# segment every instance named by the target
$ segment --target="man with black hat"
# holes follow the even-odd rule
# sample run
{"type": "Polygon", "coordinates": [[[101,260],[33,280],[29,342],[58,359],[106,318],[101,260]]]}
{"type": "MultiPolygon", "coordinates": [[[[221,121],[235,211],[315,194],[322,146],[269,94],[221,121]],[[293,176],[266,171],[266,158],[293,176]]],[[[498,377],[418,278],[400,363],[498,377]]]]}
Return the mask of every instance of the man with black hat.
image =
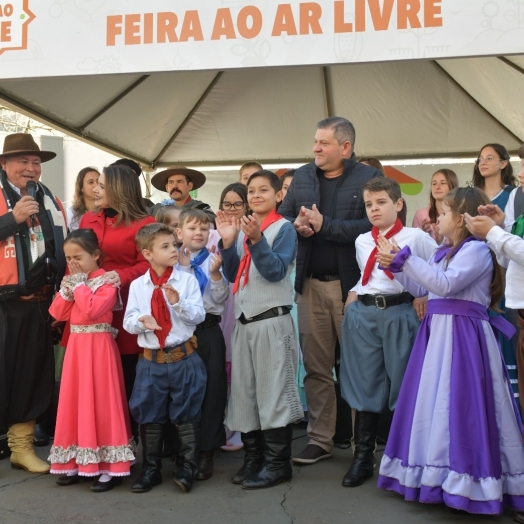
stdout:
{"type": "Polygon", "coordinates": [[[56,156],[55,152],[41,151],[30,134],[17,133],[6,136],[0,159],[0,405],[0,427],[8,426],[8,443],[11,450],[11,466],[35,473],[47,473],[50,465],[36,456],[33,447],[35,420],[45,412],[50,403],[54,385],[54,358],[51,331],[51,318],[48,313],[51,298],[65,271],[65,259],[62,246],[67,229],[65,214],[61,203],[40,180],[42,163],[50,160],[56,156]]]}
{"type": "Polygon", "coordinates": [[[216,216],[209,205],[200,201],[192,199],[189,192],[198,189],[204,185],[206,181],[205,175],[199,171],[180,166],[174,165],[154,175],[151,181],[152,184],[157,190],[168,192],[173,202],[165,201],[160,204],[155,205],[151,212],[154,215],[159,208],[167,203],[171,203],[187,209],[199,209],[205,212],[209,216],[210,221],[214,223],[216,216]]]}

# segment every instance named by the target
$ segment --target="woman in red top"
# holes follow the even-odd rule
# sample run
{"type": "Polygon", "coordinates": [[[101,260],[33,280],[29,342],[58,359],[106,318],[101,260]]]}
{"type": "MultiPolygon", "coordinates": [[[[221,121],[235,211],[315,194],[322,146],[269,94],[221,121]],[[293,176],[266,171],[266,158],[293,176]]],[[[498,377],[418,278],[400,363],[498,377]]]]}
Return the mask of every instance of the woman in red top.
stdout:
{"type": "MultiPolygon", "coordinates": [[[[134,382],[138,355],[141,351],[137,343],[137,336],[130,334],[123,329],[123,319],[127,303],[130,283],[135,279],[147,272],[149,265],[137,248],[135,242],[135,236],[140,228],[156,221],[153,217],[149,216],[143,204],[139,181],[133,171],[126,166],[114,165],[105,168],[98,181],[98,186],[94,189],[95,203],[100,211],[87,213],[82,217],[79,228],[92,228],[98,237],[100,248],[104,256],[101,266],[106,272],[104,276],[107,282],[119,285],[123,308],[114,312],[112,326],[119,330],[116,340],[121,356],[127,399],[129,400],[134,382]]],[[[137,424],[131,419],[133,434],[137,435],[137,424]]]]}

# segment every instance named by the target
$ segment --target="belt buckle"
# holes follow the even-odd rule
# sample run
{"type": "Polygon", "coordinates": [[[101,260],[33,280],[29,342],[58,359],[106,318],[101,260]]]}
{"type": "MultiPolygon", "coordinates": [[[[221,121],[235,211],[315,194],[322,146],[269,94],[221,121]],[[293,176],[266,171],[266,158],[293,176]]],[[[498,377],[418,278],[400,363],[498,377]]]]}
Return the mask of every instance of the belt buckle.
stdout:
{"type": "Polygon", "coordinates": [[[383,310],[387,308],[387,306],[386,297],[382,295],[378,295],[374,297],[375,299],[375,305],[378,309],[383,310]]]}
{"type": "Polygon", "coordinates": [[[164,353],[164,363],[172,363],[176,362],[175,357],[176,350],[173,350],[167,353],[164,353]]]}

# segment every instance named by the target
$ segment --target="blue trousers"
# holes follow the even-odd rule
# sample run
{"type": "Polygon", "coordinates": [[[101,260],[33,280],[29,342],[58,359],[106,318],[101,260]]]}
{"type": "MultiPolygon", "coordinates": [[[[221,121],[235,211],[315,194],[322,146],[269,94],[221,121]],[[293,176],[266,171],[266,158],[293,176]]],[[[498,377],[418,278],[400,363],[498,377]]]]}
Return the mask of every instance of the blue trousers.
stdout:
{"type": "Polygon", "coordinates": [[[205,395],[207,378],[204,363],[195,351],[189,356],[175,363],[160,364],[143,358],[138,361],[136,371],[136,378],[129,404],[131,414],[139,424],[164,424],[168,422],[175,424],[195,423],[200,421],[202,403],[205,395]]]}
{"type": "Polygon", "coordinates": [[[419,326],[418,318],[412,304],[403,304],[381,309],[374,306],[366,306],[358,301],[350,304],[346,310],[342,325],[340,379],[342,396],[352,408],[361,411],[380,413],[388,406],[394,411],[405,371],[419,326]]]}

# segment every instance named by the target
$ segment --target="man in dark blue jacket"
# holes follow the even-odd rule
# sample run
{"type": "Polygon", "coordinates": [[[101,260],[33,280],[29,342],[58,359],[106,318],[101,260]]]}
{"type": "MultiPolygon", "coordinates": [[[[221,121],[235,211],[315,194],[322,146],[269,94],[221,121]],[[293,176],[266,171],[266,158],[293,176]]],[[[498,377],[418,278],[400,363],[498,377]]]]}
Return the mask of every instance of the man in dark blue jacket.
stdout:
{"type": "Polygon", "coordinates": [[[358,281],[360,273],[355,254],[355,241],[358,235],[372,229],[366,215],[362,193],[362,185],[375,176],[384,176],[376,169],[357,162],[354,152],[355,130],[351,122],[341,117],[330,117],[318,123],[313,150],[315,161],[298,169],[278,212],[293,222],[299,236],[295,288],[298,294],[298,314],[300,341],[306,371],[305,386],[309,414],[308,435],[310,439],[306,448],[292,460],[297,463],[310,464],[332,457],[333,439],[336,423],[336,398],[332,370],[335,364],[335,345],[340,333],[346,299],[349,291],[358,281]]]}

